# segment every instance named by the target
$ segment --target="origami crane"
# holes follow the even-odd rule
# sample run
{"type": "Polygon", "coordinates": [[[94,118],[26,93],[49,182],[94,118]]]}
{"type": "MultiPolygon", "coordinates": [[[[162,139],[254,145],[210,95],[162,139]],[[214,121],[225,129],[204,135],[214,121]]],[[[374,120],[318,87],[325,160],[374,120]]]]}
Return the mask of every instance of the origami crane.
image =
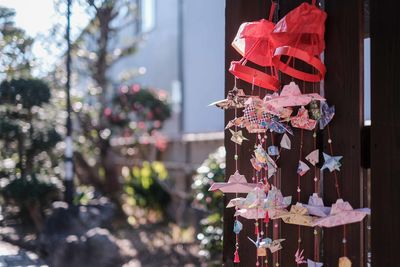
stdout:
{"type": "Polygon", "coordinates": [[[319,149],[317,149],[315,150],[310,153],[305,157],[307,161],[311,163],[314,167],[319,161],[319,149]]]}
{"type": "Polygon", "coordinates": [[[240,130],[236,132],[230,129],[229,129],[232,135],[231,140],[232,141],[237,144],[240,145],[242,144],[244,140],[248,140],[245,136],[244,138],[242,131],[240,130]]]}
{"type": "Polygon", "coordinates": [[[310,168],[309,168],[307,164],[300,160],[298,165],[297,172],[300,176],[302,176],[306,173],[307,173],[310,168]]]}
{"type": "MultiPolygon", "coordinates": [[[[291,196],[283,197],[281,191],[276,188],[273,185],[271,189],[268,193],[266,198],[263,189],[258,188],[253,191],[245,198],[237,198],[233,199],[228,203],[227,208],[232,207],[236,207],[241,209],[236,211],[235,216],[240,216],[247,219],[261,219],[265,218],[267,212],[274,214],[274,211],[283,209],[289,206],[291,202],[291,196]]],[[[269,216],[273,219],[276,217],[269,216]]]]}
{"type": "Polygon", "coordinates": [[[275,174],[277,170],[277,166],[275,162],[268,154],[263,148],[261,145],[258,145],[254,152],[255,157],[254,157],[250,160],[252,164],[253,168],[259,171],[264,168],[264,169],[268,170],[268,178],[269,178],[275,174]]]}
{"type": "Polygon", "coordinates": [[[325,100],[323,97],[318,94],[314,93],[308,94],[302,94],[300,90],[298,85],[294,82],[290,82],[289,84],[284,86],[280,95],[280,96],[267,101],[268,104],[273,106],[276,108],[286,107],[299,106],[303,106],[307,105],[313,100],[317,100],[321,101],[325,100]]]}
{"type": "Polygon", "coordinates": [[[333,204],[329,215],[323,218],[319,219],[314,222],[313,226],[319,226],[328,228],[342,225],[354,223],[362,221],[367,214],[370,214],[370,210],[368,208],[364,209],[353,209],[349,202],[345,202],[341,199],[338,199],[335,204],[333,204]]]}
{"type": "Polygon", "coordinates": [[[209,191],[214,191],[219,190],[224,193],[248,193],[258,186],[256,183],[248,183],[244,175],[241,175],[237,170],[234,174],[229,177],[228,182],[219,182],[213,183],[209,189],[209,191]]]}
{"type": "Polygon", "coordinates": [[[241,127],[239,128],[244,128],[245,126],[245,121],[243,116],[241,117],[239,117],[229,121],[225,128],[226,129],[230,128],[234,126],[241,127]]]}
{"type": "Polygon", "coordinates": [[[304,260],[303,251],[304,253],[304,249],[300,251],[299,250],[298,248],[295,254],[295,262],[298,264],[308,263],[304,260]]]}
{"type": "Polygon", "coordinates": [[[319,262],[315,262],[309,259],[307,259],[307,266],[310,267],[322,267],[323,265],[323,263],[319,262]]]}
{"type": "Polygon", "coordinates": [[[320,105],[321,111],[321,117],[319,120],[321,129],[325,128],[333,118],[335,113],[335,107],[333,106],[329,107],[327,103],[325,102],[321,102],[321,107],[320,105]]]}
{"type": "Polygon", "coordinates": [[[272,132],[274,132],[282,134],[286,132],[291,133],[289,134],[293,135],[293,132],[291,128],[287,125],[281,122],[278,117],[274,116],[263,119],[260,122],[261,127],[268,129],[272,132]]]}
{"type": "Polygon", "coordinates": [[[328,169],[329,169],[330,172],[332,172],[335,170],[340,171],[341,163],[339,162],[342,158],[342,156],[331,156],[325,153],[323,153],[324,161],[325,161],[321,169],[321,170],[328,169]]]}
{"type": "Polygon", "coordinates": [[[231,199],[227,206],[226,205],[227,208],[236,207],[240,209],[247,208],[252,208],[261,207],[263,202],[266,197],[264,190],[259,187],[255,187],[254,189],[249,192],[245,198],[240,197],[231,199]]]}
{"type": "Polygon", "coordinates": [[[308,215],[308,211],[306,207],[305,207],[300,203],[296,203],[296,205],[292,205],[290,210],[289,212],[285,210],[272,210],[269,214],[272,219],[281,218],[285,223],[298,225],[307,226],[314,226],[315,221],[314,217],[308,215]]]}
{"type": "MultiPolygon", "coordinates": [[[[285,241],[285,239],[280,239],[272,240],[271,238],[267,238],[260,240],[259,234],[256,241],[252,240],[249,236],[248,239],[256,246],[257,250],[259,248],[267,248],[272,252],[270,253],[274,253],[282,248],[281,242],[285,241]]],[[[259,254],[258,256],[260,256],[259,254]]]]}
{"type": "Polygon", "coordinates": [[[291,196],[283,197],[281,191],[274,186],[272,186],[272,187],[269,191],[265,200],[263,200],[263,205],[262,207],[268,210],[279,209],[284,209],[290,205],[292,198],[291,196]]]}
{"type": "Polygon", "coordinates": [[[229,91],[226,99],[220,100],[209,104],[209,106],[215,105],[220,108],[223,109],[232,109],[236,108],[240,109],[245,107],[245,103],[248,98],[245,94],[243,90],[236,88],[236,87],[229,91]]]}
{"type": "Polygon", "coordinates": [[[339,267],[351,267],[352,263],[349,258],[345,257],[341,257],[340,259],[339,257],[339,267]]]}
{"type": "Polygon", "coordinates": [[[291,149],[291,142],[288,136],[286,135],[288,134],[284,134],[281,140],[280,145],[283,148],[289,150],[291,149]]]}
{"type": "Polygon", "coordinates": [[[309,118],[308,111],[302,106],[298,111],[297,115],[291,118],[291,125],[294,127],[303,129],[308,130],[312,130],[315,128],[317,121],[309,118]]]}
{"type": "Polygon", "coordinates": [[[329,207],[324,206],[324,204],[322,198],[319,197],[318,194],[314,193],[309,199],[308,204],[304,204],[304,207],[306,207],[308,211],[309,214],[312,215],[320,217],[325,217],[329,215],[331,208],[329,207]]]}

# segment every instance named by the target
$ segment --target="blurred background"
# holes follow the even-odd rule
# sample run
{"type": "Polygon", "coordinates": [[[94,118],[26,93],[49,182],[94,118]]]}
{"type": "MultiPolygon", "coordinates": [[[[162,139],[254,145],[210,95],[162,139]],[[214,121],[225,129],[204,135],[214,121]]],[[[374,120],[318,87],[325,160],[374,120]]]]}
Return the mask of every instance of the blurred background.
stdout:
{"type": "Polygon", "coordinates": [[[210,181],[224,181],[225,153],[223,147],[223,112],[207,105],[224,97],[224,22],[225,0],[45,0],[38,1],[0,0],[0,266],[111,266],[219,266],[222,247],[222,194],[208,192],[210,181]]]}

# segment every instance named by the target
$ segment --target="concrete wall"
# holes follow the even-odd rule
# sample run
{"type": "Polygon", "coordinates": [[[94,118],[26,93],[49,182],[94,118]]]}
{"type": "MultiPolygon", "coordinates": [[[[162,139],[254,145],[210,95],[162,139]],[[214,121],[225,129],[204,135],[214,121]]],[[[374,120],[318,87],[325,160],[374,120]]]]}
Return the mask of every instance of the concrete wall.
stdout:
{"type": "Polygon", "coordinates": [[[184,92],[183,100],[184,112],[183,116],[184,120],[184,132],[198,132],[223,131],[223,112],[214,107],[208,107],[208,104],[220,99],[224,98],[224,58],[225,4],[225,0],[183,0],[183,34],[184,92]]]}

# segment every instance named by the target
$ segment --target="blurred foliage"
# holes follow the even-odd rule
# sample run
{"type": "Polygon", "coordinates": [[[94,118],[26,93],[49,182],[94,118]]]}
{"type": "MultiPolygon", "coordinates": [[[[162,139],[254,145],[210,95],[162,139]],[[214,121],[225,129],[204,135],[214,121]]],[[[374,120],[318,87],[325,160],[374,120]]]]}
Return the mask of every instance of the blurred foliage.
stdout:
{"type": "Polygon", "coordinates": [[[160,162],[153,162],[151,163],[144,161],[141,168],[136,166],[131,169],[125,166],[122,171],[125,181],[124,190],[129,198],[127,202],[133,206],[137,206],[150,209],[156,210],[164,213],[171,199],[171,196],[162,183],[168,178],[168,173],[164,165],[160,162]]]}
{"type": "Polygon", "coordinates": [[[201,254],[210,259],[218,258],[222,252],[222,244],[223,224],[222,220],[223,204],[223,194],[219,191],[208,191],[213,182],[223,182],[225,179],[225,148],[220,146],[217,151],[209,155],[209,157],[198,169],[193,182],[192,187],[194,194],[192,205],[196,208],[203,210],[208,215],[200,221],[201,231],[197,236],[201,244],[202,249],[201,254]]]}
{"type": "Polygon", "coordinates": [[[32,47],[34,40],[26,35],[25,31],[15,26],[15,10],[0,6],[0,72],[0,79],[7,77],[9,79],[14,78],[29,77],[34,59],[32,52],[32,47]]]}
{"type": "Polygon", "coordinates": [[[56,127],[58,112],[51,102],[51,95],[49,86],[41,80],[35,79],[13,79],[3,81],[0,85],[0,144],[2,148],[0,152],[0,192],[7,204],[11,204],[19,206],[21,210],[29,210],[30,215],[36,218],[36,223],[40,222],[41,213],[54,199],[59,198],[59,193],[61,186],[60,178],[61,174],[59,163],[62,152],[58,145],[62,138],[56,127]]]}
{"type": "Polygon", "coordinates": [[[24,203],[28,204],[29,202],[38,200],[41,206],[47,206],[52,200],[56,200],[58,195],[58,188],[52,183],[48,181],[39,179],[33,174],[29,175],[23,179],[20,178],[11,180],[8,184],[0,188],[0,192],[4,198],[17,203],[24,203]]]}
{"type": "Polygon", "coordinates": [[[0,86],[0,104],[5,104],[16,105],[21,104],[24,109],[30,109],[34,106],[40,107],[45,103],[49,103],[51,95],[49,86],[43,81],[39,79],[13,79],[11,80],[2,82],[0,86]]]}
{"type": "Polygon", "coordinates": [[[120,90],[120,92],[114,98],[112,102],[112,106],[109,111],[105,110],[107,117],[111,123],[127,127],[131,121],[135,121],[145,123],[146,129],[151,130],[160,128],[163,122],[170,117],[171,111],[169,106],[158,92],[150,89],[141,89],[139,85],[136,84],[129,87],[124,85],[120,90]]]}

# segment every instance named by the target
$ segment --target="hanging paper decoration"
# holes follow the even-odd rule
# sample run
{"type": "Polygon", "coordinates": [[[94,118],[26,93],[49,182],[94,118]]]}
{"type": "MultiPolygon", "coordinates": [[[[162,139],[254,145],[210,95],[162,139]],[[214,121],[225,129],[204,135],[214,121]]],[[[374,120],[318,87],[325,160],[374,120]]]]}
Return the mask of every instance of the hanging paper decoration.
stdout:
{"type": "Polygon", "coordinates": [[[309,259],[307,259],[307,267],[322,267],[323,265],[323,263],[319,262],[315,262],[309,259]]]}
{"type": "Polygon", "coordinates": [[[257,185],[257,184],[252,183],[248,183],[245,177],[246,176],[240,175],[238,171],[237,171],[232,175],[231,175],[227,182],[221,182],[213,183],[209,189],[209,191],[212,191],[219,190],[224,193],[247,193],[253,190],[257,185]]]}
{"type": "Polygon", "coordinates": [[[341,163],[339,162],[342,158],[342,156],[331,156],[325,153],[323,153],[324,160],[325,160],[324,164],[321,169],[322,170],[327,169],[331,172],[336,171],[334,170],[340,171],[341,163]]]}
{"type": "MultiPolygon", "coordinates": [[[[273,2],[268,20],[264,19],[257,21],[242,23],[232,43],[233,48],[242,56],[240,60],[231,62],[229,70],[234,76],[235,87],[227,93],[227,98],[210,104],[225,110],[234,110],[236,116],[227,123],[225,129],[231,133],[231,140],[235,146],[235,154],[226,156],[235,160],[235,171],[226,182],[211,184],[210,191],[219,190],[224,193],[234,193],[235,197],[231,198],[226,207],[235,209],[233,225],[233,232],[236,236],[233,257],[233,263],[240,263],[239,252],[239,240],[250,240],[255,247],[256,266],[273,266],[268,263],[268,253],[278,253],[282,249],[280,231],[273,231],[273,236],[268,235],[268,227],[273,220],[273,228],[279,227],[275,220],[280,220],[297,228],[297,240],[292,238],[285,242],[297,242],[297,250],[294,256],[296,265],[305,264],[310,267],[322,267],[323,263],[319,262],[318,251],[315,246],[315,259],[305,259],[303,252],[311,248],[302,248],[301,227],[314,227],[314,244],[320,244],[317,227],[334,227],[362,221],[365,216],[370,213],[369,209],[353,209],[349,202],[342,201],[338,171],[340,171],[342,156],[334,156],[332,135],[329,126],[335,114],[335,106],[329,106],[325,98],[319,94],[319,84],[313,84],[312,90],[306,90],[304,82],[318,83],[323,80],[326,70],[320,56],[325,46],[324,40],[326,13],[316,6],[314,0],[311,4],[303,3],[274,24],[272,20],[277,3],[273,2]],[[292,147],[291,137],[299,145],[297,165],[280,171],[291,172],[297,179],[297,203],[291,206],[292,196],[283,196],[277,186],[287,181],[279,181],[277,175],[280,163],[285,160],[285,153],[291,153],[292,147]],[[331,207],[325,206],[319,192],[319,172],[327,168],[335,177],[335,188],[338,200],[331,207]],[[310,197],[307,204],[300,203],[302,191],[302,182],[310,177],[309,172],[313,172],[314,192],[310,197]],[[251,133],[256,135],[253,153],[246,158],[238,158],[238,147],[249,142],[251,133]],[[240,217],[254,222],[254,235],[239,238],[243,231],[247,224],[240,222],[240,217]],[[238,170],[239,165],[251,164],[254,170],[250,183],[238,170]],[[328,149],[319,145],[316,139],[320,129],[326,131],[328,138],[328,149]],[[281,87],[278,71],[301,81],[297,84],[293,81],[281,87]],[[314,147],[306,152],[303,148],[304,139],[312,135],[314,147]],[[251,84],[251,90],[236,88],[237,79],[251,84]],[[271,92],[262,97],[259,88],[267,89],[271,92]],[[311,66],[310,72],[303,71],[305,64],[311,66]],[[324,160],[320,168],[320,151],[324,160]],[[243,115],[238,116],[238,109],[243,109],[243,115]],[[246,197],[239,197],[238,193],[246,193],[246,197]],[[253,64],[252,68],[247,64],[250,60],[253,64]],[[312,131],[310,135],[303,130],[312,131]],[[255,64],[262,67],[253,67],[255,64]]],[[[351,267],[351,262],[346,254],[346,242],[342,241],[344,254],[339,260],[339,267],[351,267]]],[[[274,258],[274,266],[279,266],[279,257],[274,258]]],[[[346,231],[343,231],[343,240],[346,240],[346,231]]]]}
{"type": "Polygon", "coordinates": [[[239,109],[244,108],[246,100],[248,99],[248,95],[247,97],[242,89],[235,88],[230,91],[229,91],[226,99],[217,101],[210,104],[209,106],[215,105],[216,106],[223,109],[235,109],[235,108],[239,109]]]}
{"type": "Polygon", "coordinates": [[[339,257],[339,267],[351,267],[352,264],[349,258],[345,257],[341,257],[340,259],[339,257]]]}
{"type": "Polygon", "coordinates": [[[304,207],[306,207],[308,211],[309,214],[314,216],[321,217],[325,217],[329,215],[331,208],[329,207],[324,206],[323,200],[315,193],[309,198],[308,204],[304,204],[304,207]]]}
{"type": "Polygon", "coordinates": [[[317,149],[313,151],[306,156],[306,160],[312,164],[314,167],[318,162],[319,164],[319,149],[317,149]]]}
{"type": "Polygon", "coordinates": [[[342,199],[338,199],[335,204],[333,204],[329,215],[316,221],[315,224],[317,226],[321,226],[330,228],[331,227],[359,222],[363,220],[366,215],[370,214],[370,209],[353,209],[352,207],[348,202],[344,202],[342,199]]]}
{"type": "Polygon", "coordinates": [[[326,13],[317,7],[304,2],[301,5],[290,12],[277,23],[272,34],[277,47],[274,54],[273,60],[275,65],[279,70],[288,75],[298,79],[310,82],[320,82],[324,77],[326,69],[319,57],[325,46],[324,38],[325,28],[326,13]],[[300,60],[310,65],[316,70],[316,74],[305,72],[290,66],[289,62],[282,61],[282,56],[287,56],[292,59],[300,60]]]}

